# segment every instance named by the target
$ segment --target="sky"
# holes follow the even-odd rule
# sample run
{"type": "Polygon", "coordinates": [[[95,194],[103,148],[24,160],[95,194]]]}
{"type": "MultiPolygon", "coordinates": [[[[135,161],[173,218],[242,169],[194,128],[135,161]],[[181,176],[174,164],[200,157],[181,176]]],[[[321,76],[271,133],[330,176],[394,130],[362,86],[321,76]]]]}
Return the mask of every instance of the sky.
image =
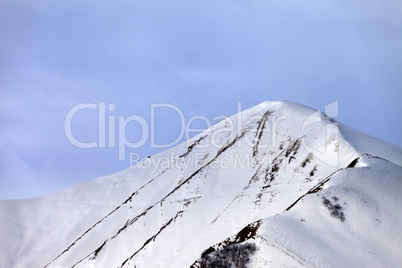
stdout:
{"type": "MultiPolygon", "coordinates": [[[[87,180],[114,173],[130,166],[129,159],[119,160],[118,146],[112,148],[107,131],[105,147],[100,146],[99,122],[101,107],[105,106],[105,126],[109,129],[113,119],[131,143],[145,139],[139,148],[127,149],[125,156],[133,152],[143,158],[169,148],[153,148],[149,135],[144,135],[144,124],[149,125],[154,117],[154,142],[165,146],[180,137],[181,122],[178,110],[186,122],[195,116],[204,116],[213,124],[215,116],[229,116],[237,113],[239,101],[243,110],[267,100],[289,100],[322,110],[330,103],[338,100],[339,121],[361,131],[402,147],[402,2],[394,0],[371,1],[260,0],[170,1],[43,1],[0,0],[0,199],[29,198],[44,195],[87,180]],[[76,140],[87,143],[97,141],[98,147],[83,149],[75,146],[65,134],[65,122],[68,114],[72,115],[71,131],[76,140]],[[74,114],[70,110],[75,107],[85,107],[74,114]],[[131,123],[118,120],[134,116],[131,123]],[[154,104],[168,104],[155,108],[154,104]]],[[[192,126],[205,129],[208,125],[201,120],[195,120],[192,126]]]]}

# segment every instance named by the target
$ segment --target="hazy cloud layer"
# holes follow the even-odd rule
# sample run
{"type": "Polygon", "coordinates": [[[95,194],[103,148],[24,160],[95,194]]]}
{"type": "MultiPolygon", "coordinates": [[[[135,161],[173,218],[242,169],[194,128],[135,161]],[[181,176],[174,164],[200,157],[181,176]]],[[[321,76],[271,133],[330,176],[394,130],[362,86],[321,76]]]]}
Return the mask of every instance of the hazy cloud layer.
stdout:
{"type": "MultiPolygon", "coordinates": [[[[128,166],[128,161],[118,161],[117,148],[79,149],[70,144],[64,134],[64,119],[70,108],[82,102],[116,104],[116,110],[107,115],[139,115],[149,119],[151,103],[170,103],[181,108],[187,118],[202,114],[210,119],[218,115],[231,115],[237,112],[237,101],[242,101],[243,108],[248,108],[268,99],[287,99],[320,109],[334,101],[339,100],[340,121],[367,133],[401,146],[402,52],[402,6],[401,1],[379,1],[116,1],[112,2],[78,1],[63,3],[56,1],[1,1],[0,6],[0,179],[0,198],[19,198],[41,195],[81,181],[118,171],[128,166]]],[[[97,138],[98,117],[94,110],[79,113],[74,122],[73,131],[81,140],[92,141],[97,138]]],[[[173,141],[178,134],[179,119],[171,110],[158,113],[156,133],[157,142],[173,141]]],[[[147,144],[136,151],[144,156],[158,152],[147,144]]],[[[133,125],[128,131],[132,140],[138,138],[138,126],[133,125]]]]}

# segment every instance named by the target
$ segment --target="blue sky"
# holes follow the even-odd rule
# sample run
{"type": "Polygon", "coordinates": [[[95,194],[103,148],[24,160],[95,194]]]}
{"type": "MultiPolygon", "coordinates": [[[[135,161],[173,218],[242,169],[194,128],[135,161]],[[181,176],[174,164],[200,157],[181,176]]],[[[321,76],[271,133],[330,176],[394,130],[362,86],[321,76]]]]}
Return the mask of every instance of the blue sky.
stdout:
{"type": "MultiPolygon", "coordinates": [[[[150,121],[150,105],[156,103],[169,103],[180,108],[187,119],[201,114],[211,120],[218,115],[231,115],[237,112],[237,102],[241,100],[243,109],[249,108],[265,100],[289,100],[319,109],[334,101],[339,101],[339,121],[366,133],[402,146],[401,108],[402,90],[402,1],[242,1],[238,0],[204,1],[70,1],[66,3],[46,1],[1,1],[0,6],[0,146],[0,199],[25,198],[42,195],[82,181],[116,172],[129,166],[128,161],[119,161],[117,148],[80,149],[70,143],[64,135],[64,120],[69,110],[77,104],[103,102],[116,105],[115,112],[108,111],[108,116],[122,116],[138,115],[150,121]]],[[[160,109],[156,115],[155,141],[162,143],[174,140],[179,132],[180,123],[177,114],[167,109],[160,109]]],[[[76,114],[73,126],[74,134],[83,141],[97,140],[97,111],[87,110],[76,114]]],[[[148,141],[143,147],[131,151],[144,157],[162,150],[151,148],[148,141]]],[[[131,124],[126,130],[133,142],[140,137],[139,124],[131,124]]]]}

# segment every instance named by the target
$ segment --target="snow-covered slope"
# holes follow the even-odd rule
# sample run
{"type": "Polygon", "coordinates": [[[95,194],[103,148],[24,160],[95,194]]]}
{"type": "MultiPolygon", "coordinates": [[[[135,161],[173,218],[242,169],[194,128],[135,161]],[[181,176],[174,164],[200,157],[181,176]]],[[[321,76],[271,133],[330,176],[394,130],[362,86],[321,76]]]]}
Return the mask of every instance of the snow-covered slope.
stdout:
{"type": "Polygon", "coordinates": [[[187,142],[172,149],[151,157],[137,167],[80,184],[56,193],[36,199],[0,202],[0,267],[211,267],[236,263],[234,267],[245,267],[240,263],[248,263],[248,267],[397,267],[402,260],[401,231],[399,227],[402,219],[402,213],[398,206],[401,202],[402,180],[401,176],[402,152],[400,148],[368,136],[340,124],[311,108],[288,102],[268,101],[220,122],[187,142]]]}
{"type": "MultiPolygon", "coordinates": [[[[280,215],[264,219],[258,232],[256,240],[264,247],[275,247],[287,254],[287,259],[291,258],[298,261],[302,267],[398,267],[402,258],[402,234],[400,227],[402,216],[400,205],[402,201],[402,183],[401,178],[402,168],[386,160],[368,156],[362,156],[355,167],[342,170],[332,177],[325,185],[323,190],[316,193],[312,193],[301,200],[290,210],[280,215]]],[[[253,259],[255,266],[264,266],[271,258],[261,254],[253,259]]]]}

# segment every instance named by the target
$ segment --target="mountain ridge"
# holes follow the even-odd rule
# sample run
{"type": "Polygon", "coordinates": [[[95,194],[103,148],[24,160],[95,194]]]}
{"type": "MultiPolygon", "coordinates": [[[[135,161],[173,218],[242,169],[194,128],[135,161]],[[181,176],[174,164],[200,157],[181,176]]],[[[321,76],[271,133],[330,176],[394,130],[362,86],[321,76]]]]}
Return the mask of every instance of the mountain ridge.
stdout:
{"type": "MultiPolygon", "coordinates": [[[[176,156],[167,168],[161,167],[144,168],[140,166],[83,183],[44,197],[28,200],[0,202],[0,217],[4,224],[0,228],[0,236],[6,237],[6,243],[0,247],[0,266],[11,267],[131,267],[189,267],[197,262],[205,250],[228,239],[254,222],[261,221],[262,226],[268,226],[288,215],[293,215],[293,210],[317,195],[328,190],[328,182],[341,179],[349,169],[365,167],[365,163],[374,160],[381,163],[385,160],[369,157],[370,152],[378,153],[380,158],[389,159],[392,170],[400,169],[402,150],[353,130],[308,107],[284,101],[268,101],[221,121],[184,143],[150,158],[161,159],[172,154],[176,156]],[[229,159],[228,168],[214,164],[229,159]],[[312,118],[313,123],[304,127],[303,123],[312,118]],[[315,187],[321,184],[321,188],[314,192],[315,187]],[[248,166],[239,166],[244,160],[248,166]],[[197,159],[197,153],[204,157],[197,159]],[[236,167],[237,156],[240,160],[236,167]],[[215,142],[218,146],[210,146],[215,142]]],[[[303,266],[309,263],[331,267],[334,263],[326,263],[321,259],[293,249],[285,243],[278,244],[262,243],[264,237],[273,238],[259,226],[258,245],[251,267],[258,267],[265,262],[284,263],[293,261],[281,255],[294,256],[303,266]],[[271,259],[263,258],[262,250],[267,248],[277,254],[271,259]],[[301,259],[296,256],[308,256],[301,259]]],[[[343,211],[329,198],[321,196],[322,202],[315,202],[313,206],[323,210],[331,208],[331,213],[342,215],[343,211]]],[[[393,172],[396,177],[395,188],[400,187],[400,176],[393,172]]],[[[331,248],[332,243],[326,242],[325,246],[331,248]]],[[[251,237],[237,244],[250,241],[251,237]]],[[[297,238],[297,229],[292,230],[297,238]]],[[[284,231],[275,225],[277,230],[284,231]]]]}

